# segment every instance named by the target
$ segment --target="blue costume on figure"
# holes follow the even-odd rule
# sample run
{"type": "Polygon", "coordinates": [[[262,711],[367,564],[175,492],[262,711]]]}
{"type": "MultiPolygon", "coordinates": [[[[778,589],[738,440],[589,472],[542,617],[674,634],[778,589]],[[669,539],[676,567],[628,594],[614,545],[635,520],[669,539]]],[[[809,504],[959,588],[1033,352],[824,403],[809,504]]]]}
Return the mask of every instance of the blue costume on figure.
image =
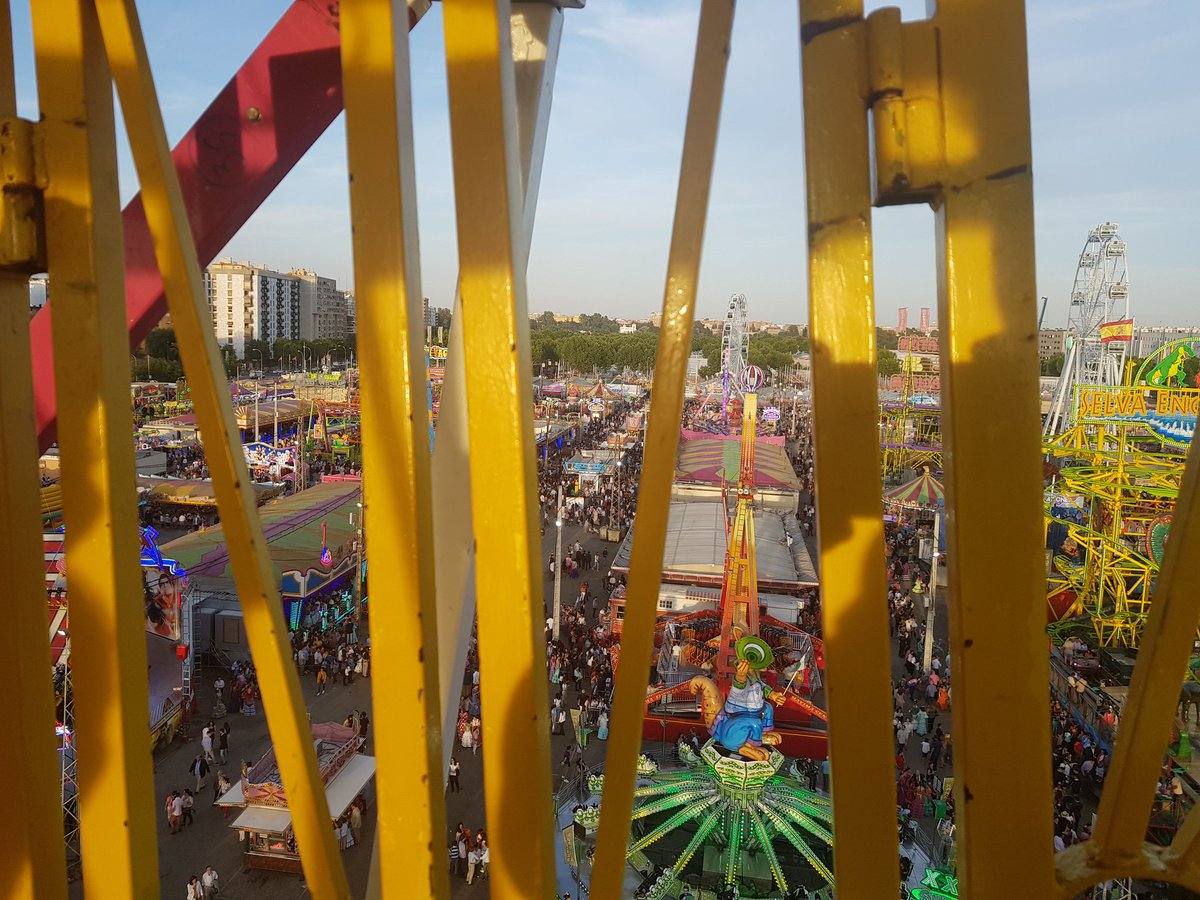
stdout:
{"type": "Polygon", "coordinates": [[[748,677],[746,681],[740,684],[735,680],[729,690],[723,708],[714,720],[711,729],[714,739],[727,750],[736,753],[747,742],[761,744],[764,732],[773,728],[773,706],[767,702],[762,683],[757,677],[748,677]]]}

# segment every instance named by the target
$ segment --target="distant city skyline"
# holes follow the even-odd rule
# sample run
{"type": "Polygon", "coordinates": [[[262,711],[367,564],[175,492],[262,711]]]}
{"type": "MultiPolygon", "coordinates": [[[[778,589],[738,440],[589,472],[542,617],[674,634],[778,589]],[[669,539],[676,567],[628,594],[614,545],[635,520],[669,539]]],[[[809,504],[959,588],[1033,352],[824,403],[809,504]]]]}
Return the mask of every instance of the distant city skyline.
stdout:
{"type": "MultiPolygon", "coordinates": [[[[1050,298],[1044,325],[1062,326],[1078,255],[1090,228],[1103,221],[1117,221],[1128,246],[1133,314],[1145,324],[1191,324],[1200,320],[1194,285],[1200,282],[1200,265],[1191,238],[1200,195],[1190,163],[1200,132],[1190,85],[1193,48],[1200,40],[1200,5],[1188,0],[1031,0],[1028,4],[1038,295],[1050,298]]],[[[639,317],[660,305],[699,4],[693,0],[590,0],[586,9],[567,11],[529,272],[529,311],[602,311],[611,316],[639,317]]],[[[796,5],[775,0],[743,0],[737,10],[697,310],[698,317],[721,316],[730,294],[745,292],[754,318],[803,323],[807,318],[804,182],[796,5]]],[[[285,4],[211,0],[204,4],[141,3],[140,12],[170,139],[177,141],[281,14],[285,4]],[[196,40],[220,27],[220,40],[196,40]]],[[[353,288],[343,128],[340,117],[220,255],[309,267],[353,288]]],[[[457,267],[441,9],[438,3],[411,34],[423,291],[435,306],[451,305],[457,267]]],[[[876,210],[876,320],[893,326],[898,307],[936,307],[932,213],[922,207],[876,210]]],[[[27,8],[14,9],[20,114],[36,118],[27,8]]],[[[136,192],[136,179],[123,138],[119,156],[123,199],[136,192]]],[[[923,16],[924,0],[900,0],[906,18],[923,16]]],[[[892,3],[868,0],[868,10],[892,3]]]]}

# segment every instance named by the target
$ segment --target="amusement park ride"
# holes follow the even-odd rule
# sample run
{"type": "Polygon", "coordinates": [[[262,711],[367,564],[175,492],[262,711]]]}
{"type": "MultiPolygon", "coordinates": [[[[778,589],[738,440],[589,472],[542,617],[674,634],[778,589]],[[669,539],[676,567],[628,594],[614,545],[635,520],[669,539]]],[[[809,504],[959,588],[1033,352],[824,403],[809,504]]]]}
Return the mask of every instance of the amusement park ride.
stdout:
{"type": "Polygon", "coordinates": [[[1091,630],[1099,646],[1137,646],[1145,623],[1179,491],[1185,457],[1194,434],[1200,393],[1198,379],[1200,342],[1190,339],[1167,343],[1142,361],[1134,373],[1126,362],[1132,335],[1124,245],[1114,223],[1105,223],[1091,230],[1081,258],[1071,297],[1067,357],[1044,429],[1048,480],[1046,510],[1047,547],[1052,557],[1047,581],[1051,635],[1064,638],[1070,630],[1091,630]]]}
{"type": "MultiPolygon", "coordinates": [[[[762,665],[750,666],[770,686],[785,685],[773,694],[779,712],[768,709],[763,715],[769,723],[765,743],[778,746],[790,755],[811,758],[825,757],[826,732],[808,727],[814,718],[825,720],[825,711],[801,694],[801,690],[810,694],[821,684],[820,643],[795,626],[762,613],[759,608],[753,513],[757,389],[763,377],[756,367],[749,367],[743,405],[740,468],[726,554],[719,608],[668,618],[657,625],[655,639],[659,651],[658,672],[665,685],[648,695],[643,734],[647,740],[674,741],[702,731],[704,726],[693,698],[722,695],[747,676],[746,648],[757,647],[762,665]]],[[[761,748],[739,746],[728,748],[758,757],[765,755],[761,748]]]]}
{"type": "Polygon", "coordinates": [[[730,399],[741,392],[741,376],[749,364],[749,330],[747,324],[747,299],[745,294],[740,293],[731,297],[722,331],[721,361],[722,365],[722,415],[728,422],[730,399]]]}
{"type": "Polygon", "coordinates": [[[1066,355],[1050,411],[1045,420],[1043,433],[1048,439],[1069,428],[1075,420],[1070,415],[1077,385],[1120,386],[1124,381],[1124,368],[1132,337],[1132,329],[1125,243],[1120,237],[1117,223],[1106,222],[1091,229],[1079,258],[1068,309],[1066,355]]]}
{"type": "MultiPolygon", "coordinates": [[[[826,712],[809,698],[821,683],[820,643],[794,626],[760,613],[757,584],[753,500],[758,388],[764,379],[761,371],[751,365],[743,375],[741,455],[734,514],[730,525],[719,608],[666,619],[657,626],[658,674],[665,685],[647,695],[643,734],[646,740],[679,742],[686,769],[660,772],[650,765],[635,791],[634,832],[627,852],[636,869],[645,868],[647,851],[661,857],[656,876],[643,895],[655,899],[671,895],[688,865],[700,853],[700,870],[730,889],[758,884],[759,889],[743,896],[778,896],[794,885],[824,891],[834,878],[827,861],[833,840],[831,802],[802,784],[787,757],[824,758],[826,751],[826,731],[810,727],[813,719],[826,720],[826,712]],[[773,845],[778,839],[794,851],[780,857],[773,845]],[[704,743],[695,753],[684,740],[695,735],[704,743]]],[[[599,794],[602,778],[593,778],[588,787],[599,794]]]]}
{"type": "Polygon", "coordinates": [[[880,438],[884,480],[894,481],[907,471],[919,471],[923,468],[941,470],[942,464],[941,407],[934,391],[922,390],[937,378],[937,338],[901,337],[901,349],[914,348],[902,360],[900,396],[897,400],[884,400],[880,407],[880,438]],[[922,349],[932,351],[921,356],[916,351],[922,349]]]}

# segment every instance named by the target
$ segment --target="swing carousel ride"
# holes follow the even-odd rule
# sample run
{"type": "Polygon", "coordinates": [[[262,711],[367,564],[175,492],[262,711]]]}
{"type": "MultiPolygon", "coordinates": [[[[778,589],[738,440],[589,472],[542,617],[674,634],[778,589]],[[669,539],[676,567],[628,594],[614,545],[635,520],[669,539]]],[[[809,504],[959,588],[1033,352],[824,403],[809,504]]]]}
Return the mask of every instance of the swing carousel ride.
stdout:
{"type": "MultiPolygon", "coordinates": [[[[757,583],[753,502],[757,393],[763,377],[750,366],[744,379],[740,467],[733,518],[730,524],[719,609],[664,620],[657,630],[659,686],[647,694],[644,736],[650,740],[676,741],[682,768],[660,769],[646,757],[640,763],[627,859],[644,880],[636,896],[656,899],[677,895],[684,883],[716,892],[718,896],[781,898],[803,889],[821,897],[832,889],[832,812],[828,797],[811,790],[786,752],[816,758],[824,757],[825,731],[810,726],[827,715],[812,698],[820,686],[819,643],[793,626],[760,613],[757,583]],[[698,749],[686,739],[695,735],[698,749]]],[[[599,818],[595,803],[576,809],[576,821],[599,818]]],[[[593,775],[586,786],[594,796],[602,793],[603,775],[593,775]]]]}

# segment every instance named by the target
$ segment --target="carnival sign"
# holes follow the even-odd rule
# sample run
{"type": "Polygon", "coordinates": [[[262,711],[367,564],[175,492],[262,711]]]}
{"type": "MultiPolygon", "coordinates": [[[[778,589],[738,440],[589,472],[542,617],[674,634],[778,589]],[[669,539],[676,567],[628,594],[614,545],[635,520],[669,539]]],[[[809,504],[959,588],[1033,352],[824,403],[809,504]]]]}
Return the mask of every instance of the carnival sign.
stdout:
{"type": "Polygon", "coordinates": [[[151,526],[141,529],[140,563],[142,567],[145,608],[145,628],[148,632],[177,641],[181,639],[181,624],[180,619],[184,589],[186,588],[186,571],[176,560],[164,557],[158,544],[158,531],[151,526]]]}
{"type": "Polygon", "coordinates": [[[603,462],[577,461],[569,461],[564,465],[564,469],[568,472],[584,475],[598,475],[603,473],[609,463],[603,462]]]}
{"type": "Polygon", "coordinates": [[[911,893],[912,900],[956,900],[958,896],[958,881],[956,875],[941,869],[926,868],[919,886],[914,888],[911,893]]]}
{"type": "Polygon", "coordinates": [[[775,407],[767,407],[763,409],[762,417],[765,422],[771,423],[775,423],[779,421],[781,417],[781,413],[779,409],[775,407]]]}
{"type": "Polygon", "coordinates": [[[1144,385],[1122,387],[1080,386],[1076,399],[1078,421],[1109,421],[1138,423],[1150,429],[1159,438],[1173,444],[1189,444],[1195,431],[1200,404],[1200,388],[1155,388],[1144,385]]]}
{"type": "Polygon", "coordinates": [[[897,350],[903,352],[918,353],[934,355],[939,354],[939,341],[937,337],[907,335],[898,337],[897,350]]]}

